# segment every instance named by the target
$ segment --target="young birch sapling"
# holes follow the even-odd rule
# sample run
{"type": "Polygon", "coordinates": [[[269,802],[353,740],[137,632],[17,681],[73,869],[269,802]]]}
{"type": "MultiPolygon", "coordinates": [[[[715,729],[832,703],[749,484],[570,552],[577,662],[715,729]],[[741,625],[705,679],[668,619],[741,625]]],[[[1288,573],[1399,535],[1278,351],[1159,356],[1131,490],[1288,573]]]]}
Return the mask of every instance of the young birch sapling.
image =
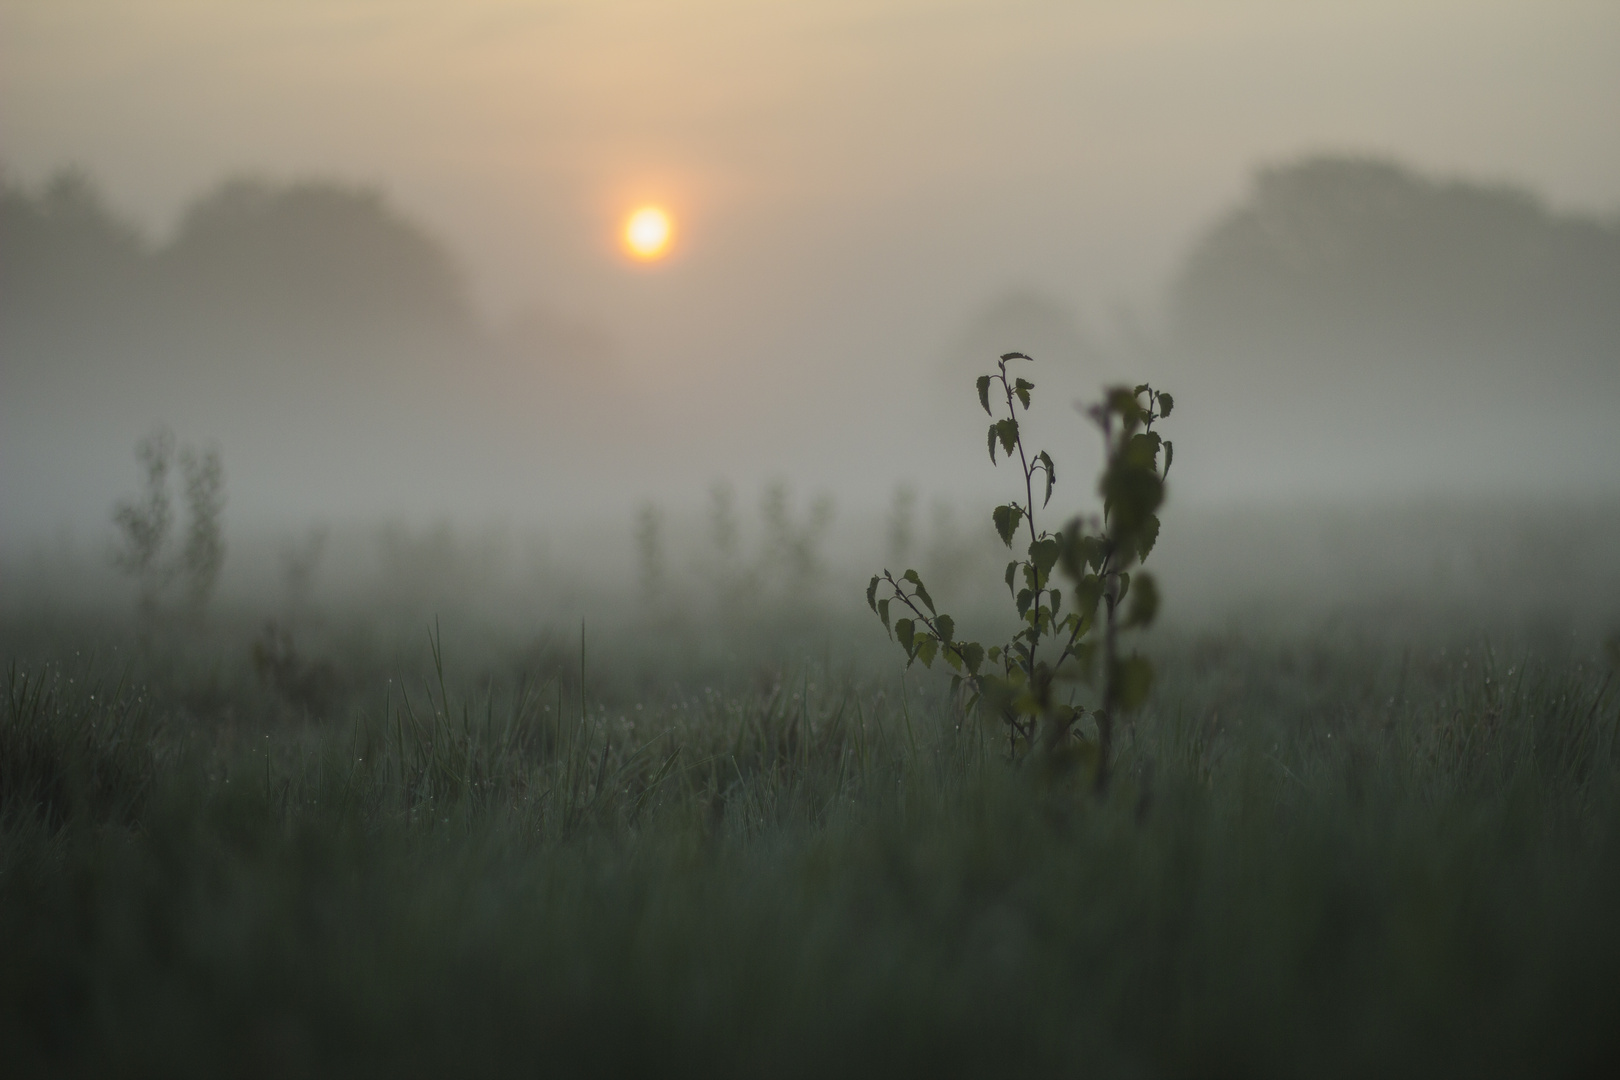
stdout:
{"type": "Polygon", "coordinates": [[[1023,556],[1009,562],[1003,575],[1020,627],[1008,642],[990,647],[956,637],[955,619],[938,610],[919,574],[912,568],[897,577],[887,569],[869,581],[867,601],[911,661],[930,666],[940,656],[953,671],[952,690],[966,692],[968,708],[988,711],[1005,723],[1012,756],[1038,751],[1049,765],[1062,769],[1090,762],[1099,791],[1108,785],[1116,718],[1142,705],[1151,685],[1152,669],[1145,657],[1121,655],[1120,634],[1152,623],[1160,595],[1150,574],[1130,571],[1145,560],[1154,546],[1173,448],[1152,427],[1173,409],[1173,397],[1146,384],[1108,389],[1101,400],[1083,410],[1104,437],[1105,461],[1099,484],[1102,514],[1075,518],[1057,532],[1039,528],[1056,483],[1056,467],[1047,451],[1027,448],[1018,418],[1030,408],[1034,383],[1008,371],[1008,364],[1032,359],[1016,351],[1000,357],[996,373],[977,379],[978,398],[989,417],[988,450],[992,460],[1017,461],[1023,495],[993,509],[991,520],[1006,547],[1027,536],[1023,556]],[[1098,652],[1102,660],[1102,688],[1091,714],[1098,734],[1093,742],[1076,728],[1087,709],[1075,703],[1074,683],[1095,687],[1098,652]],[[1066,612],[1064,591],[1053,584],[1054,570],[1069,579],[1072,599],[1066,612]]]}

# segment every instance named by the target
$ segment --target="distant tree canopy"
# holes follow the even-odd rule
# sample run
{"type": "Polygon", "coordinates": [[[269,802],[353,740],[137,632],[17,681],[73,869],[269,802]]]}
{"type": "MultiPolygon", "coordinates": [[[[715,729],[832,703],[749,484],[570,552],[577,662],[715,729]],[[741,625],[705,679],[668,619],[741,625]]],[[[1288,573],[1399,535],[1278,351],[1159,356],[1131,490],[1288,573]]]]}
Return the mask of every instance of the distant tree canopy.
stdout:
{"type": "Polygon", "coordinates": [[[1597,376],[1611,382],[1620,370],[1620,223],[1551,213],[1531,194],[1513,189],[1427,179],[1391,163],[1357,158],[1322,157],[1260,172],[1246,201],[1215,223],[1195,247],[1171,291],[1170,320],[1177,351],[1195,363],[1235,374],[1301,375],[1354,365],[1369,374],[1413,367],[1467,374],[1503,373],[1530,363],[1574,380],[1597,376]]]}
{"type": "Polygon", "coordinates": [[[135,230],[109,213],[85,175],[69,170],[57,175],[36,196],[0,182],[0,329],[15,330],[23,323],[64,323],[128,298],[149,261],[148,250],[135,230]]]}
{"type": "Polygon", "coordinates": [[[369,336],[427,335],[466,337],[474,331],[458,273],[444,247],[391,209],[377,191],[316,182],[279,186],[255,180],[230,180],[192,204],[171,241],[155,246],[111,212],[84,175],[66,171],[35,193],[0,185],[0,333],[7,369],[124,363],[249,365],[272,355],[283,362],[313,361],[324,350],[352,351],[369,336]]]}
{"type": "Polygon", "coordinates": [[[450,257],[440,244],[391,210],[377,191],[311,182],[280,188],[255,180],[233,180],[195,202],[185,214],[173,242],[160,253],[167,273],[180,285],[207,303],[276,322],[291,320],[319,328],[394,322],[456,326],[468,320],[461,284],[450,257]]]}

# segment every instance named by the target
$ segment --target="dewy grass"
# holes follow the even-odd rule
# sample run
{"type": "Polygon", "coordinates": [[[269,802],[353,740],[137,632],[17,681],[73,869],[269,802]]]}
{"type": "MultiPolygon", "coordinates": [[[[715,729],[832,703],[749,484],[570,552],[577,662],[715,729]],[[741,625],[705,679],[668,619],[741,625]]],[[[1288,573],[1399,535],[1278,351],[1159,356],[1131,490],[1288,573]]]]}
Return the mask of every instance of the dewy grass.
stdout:
{"type": "Polygon", "coordinates": [[[1620,953],[1620,700],[1596,668],[1472,652],[1392,657],[1358,646],[1248,640],[1162,642],[1156,700],[1122,731],[1109,795],[1037,781],[932,681],[899,692],[884,680],[818,664],[744,687],[665,686],[657,693],[604,644],[580,677],[460,690],[453,658],[436,635],[430,669],[326,726],[216,730],[165,700],[90,688],[64,668],[16,670],[0,718],[0,1029],[9,1073],[207,1075],[695,1072],[728,1075],[1091,1073],[1116,1076],[1587,1073],[1614,1053],[1620,953]]]}

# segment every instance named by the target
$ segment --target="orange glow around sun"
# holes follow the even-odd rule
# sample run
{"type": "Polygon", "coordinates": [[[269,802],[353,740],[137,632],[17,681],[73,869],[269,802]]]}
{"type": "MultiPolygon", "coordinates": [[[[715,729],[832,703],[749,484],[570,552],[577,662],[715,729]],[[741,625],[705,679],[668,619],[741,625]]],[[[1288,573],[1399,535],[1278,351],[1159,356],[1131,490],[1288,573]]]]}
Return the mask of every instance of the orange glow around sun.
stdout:
{"type": "Polygon", "coordinates": [[[668,253],[674,226],[666,210],[656,206],[645,206],[636,210],[626,219],[623,230],[623,240],[630,255],[640,260],[649,261],[657,260],[668,253]]]}

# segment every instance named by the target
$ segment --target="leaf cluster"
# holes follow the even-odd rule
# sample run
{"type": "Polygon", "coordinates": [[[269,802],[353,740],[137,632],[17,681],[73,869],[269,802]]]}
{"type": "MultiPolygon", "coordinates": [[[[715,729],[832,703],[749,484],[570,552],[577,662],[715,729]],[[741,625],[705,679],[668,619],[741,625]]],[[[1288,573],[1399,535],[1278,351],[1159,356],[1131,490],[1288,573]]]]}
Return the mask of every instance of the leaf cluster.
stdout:
{"type": "Polygon", "coordinates": [[[1169,416],[1174,407],[1174,397],[1145,383],[1132,387],[1113,387],[1085,411],[1104,438],[1106,456],[1097,491],[1103,502],[1102,517],[1089,522],[1077,517],[1065,528],[1061,565],[1094,616],[1100,601],[1106,620],[1106,663],[1103,708],[1110,712],[1133,711],[1147,700],[1153,674],[1147,661],[1139,657],[1120,658],[1117,654],[1117,633],[1149,626],[1157,616],[1161,598],[1156,580],[1146,571],[1131,572],[1149,557],[1161,532],[1158,512],[1165,499],[1166,481],[1174,456],[1174,444],[1152,429],[1156,421],[1169,416]]]}

